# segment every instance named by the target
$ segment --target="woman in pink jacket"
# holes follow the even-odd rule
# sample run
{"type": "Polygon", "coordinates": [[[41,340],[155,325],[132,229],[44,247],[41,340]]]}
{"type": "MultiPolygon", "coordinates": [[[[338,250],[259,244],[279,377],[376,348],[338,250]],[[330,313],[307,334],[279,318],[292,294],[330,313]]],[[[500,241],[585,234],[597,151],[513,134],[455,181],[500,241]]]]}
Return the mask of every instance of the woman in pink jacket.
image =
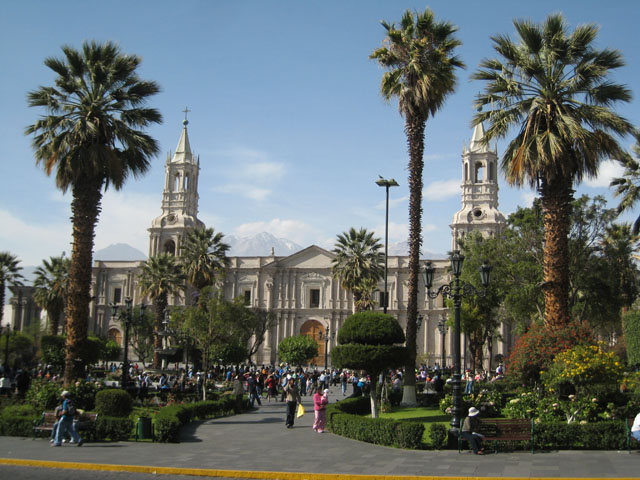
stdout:
{"type": "Polygon", "coordinates": [[[315,420],[313,425],[313,429],[318,433],[323,433],[324,431],[326,419],[326,406],[328,403],[328,389],[325,389],[322,395],[317,391],[314,395],[314,406],[315,420]]]}

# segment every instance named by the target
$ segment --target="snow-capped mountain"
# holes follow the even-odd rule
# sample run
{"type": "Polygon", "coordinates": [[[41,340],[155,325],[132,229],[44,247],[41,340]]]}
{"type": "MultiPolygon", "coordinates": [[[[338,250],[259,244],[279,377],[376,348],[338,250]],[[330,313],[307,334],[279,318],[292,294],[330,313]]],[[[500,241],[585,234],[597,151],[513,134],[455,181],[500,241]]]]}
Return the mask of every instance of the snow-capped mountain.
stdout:
{"type": "MultiPolygon", "coordinates": [[[[392,243],[389,244],[388,252],[389,256],[409,256],[409,244],[407,240],[402,242],[392,243]]],[[[423,249],[421,251],[420,258],[423,259],[435,260],[447,258],[447,255],[439,253],[430,252],[423,249]]]]}
{"type": "Polygon", "coordinates": [[[223,241],[231,246],[227,256],[270,256],[273,248],[275,256],[287,256],[297,252],[303,249],[301,246],[287,239],[278,238],[267,232],[263,232],[250,237],[238,237],[231,235],[225,235],[223,241]]]}

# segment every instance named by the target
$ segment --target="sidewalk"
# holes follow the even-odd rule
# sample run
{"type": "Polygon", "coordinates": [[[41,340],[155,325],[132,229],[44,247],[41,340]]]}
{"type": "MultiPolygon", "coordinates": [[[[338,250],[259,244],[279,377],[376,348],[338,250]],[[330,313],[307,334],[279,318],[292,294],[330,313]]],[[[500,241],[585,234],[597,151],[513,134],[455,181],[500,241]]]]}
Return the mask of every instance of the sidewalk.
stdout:
{"type": "MultiPolygon", "coordinates": [[[[235,477],[258,478],[336,478],[338,475],[270,475],[266,472],[283,472],[317,474],[345,474],[344,479],[359,475],[373,475],[390,478],[402,476],[456,477],[633,478],[640,477],[640,452],[594,451],[566,451],[537,453],[521,452],[476,456],[469,452],[443,451],[409,451],[366,444],[327,433],[317,434],[312,430],[313,410],[311,397],[302,397],[307,414],[298,420],[292,430],[284,428],[285,404],[280,402],[263,403],[262,407],[241,415],[194,423],[183,429],[181,443],[171,444],[116,442],[112,443],[88,443],[80,448],[69,445],[51,449],[47,439],[0,437],[0,470],[12,460],[72,462],[80,468],[85,464],[162,467],[194,469],[232,470],[235,477]]],[[[335,387],[330,398],[332,403],[343,396],[335,387]]]]}

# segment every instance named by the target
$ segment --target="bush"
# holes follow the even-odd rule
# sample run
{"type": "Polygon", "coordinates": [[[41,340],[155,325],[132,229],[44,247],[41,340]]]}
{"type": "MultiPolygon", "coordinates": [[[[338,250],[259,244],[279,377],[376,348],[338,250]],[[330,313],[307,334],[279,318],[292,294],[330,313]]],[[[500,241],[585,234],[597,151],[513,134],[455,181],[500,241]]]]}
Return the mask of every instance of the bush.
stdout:
{"type": "Polygon", "coordinates": [[[448,434],[447,427],[440,423],[433,423],[430,428],[429,434],[430,440],[433,446],[437,450],[444,448],[447,444],[448,438],[448,434]]]}
{"type": "Polygon", "coordinates": [[[95,408],[98,414],[102,416],[113,417],[126,417],[131,413],[133,401],[130,395],[126,391],[118,389],[106,389],[97,393],[95,399],[95,408]]]}
{"type": "Polygon", "coordinates": [[[28,437],[32,435],[34,425],[40,417],[41,413],[37,412],[31,404],[19,405],[6,407],[0,411],[0,435],[5,436],[21,436],[28,437]]]}
{"type": "Polygon", "coordinates": [[[132,419],[128,417],[120,417],[98,416],[95,427],[97,440],[104,440],[109,439],[113,441],[127,441],[133,434],[134,423],[132,419]]]}
{"type": "Polygon", "coordinates": [[[397,321],[394,316],[372,311],[364,311],[352,315],[347,318],[338,333],[338,341],[339,345],[350,344],[387,345],[402,344],[405,340],[404,332],[397,321]]]}
{"type": "Polygon", "coordinates": [[[623,317],[623,328],[627,349],[627,354],[628,364],[632,366],[640,364],[640,312],[636,311],[628,311],[623,317]]]}
{"type": "Polygon", "coordinates": [[[575,449],[598,450],[621,450],[626,448],[626,429],[623,421],[609,421],[594,423],[541,423],[535,425],[535,443],[537,449],[575,449]]]}
{"type": "Polygon", "coordinates": [[[95,383],[84,381],[79,381],[69,387],[68,390],[74,403],[77,408],[89,411],[94,411],[96,395],[99,388],[95,383]]]}
{"type": "Polygon", "coordinates": [[[335,404],[330,405],[327,409],[327,426],[330,431],[341,436],[379,445],[394,446],[403,448],[416,449],[421,447],[424,428],[422,423],[378,418],[374,419],[367,416],[370,412],[370,400],[364,396],[352,399],[347,399],[335,404]]]}
{"type": "Polygon", "coordinates": [[[507,374],[526,384],[532,385],[540,379],[540,372],[549,369],[556,355],[577,345],[584,344],[593,344],[594,340],[591,327],[584,322],[572,322],[562,327],[549,328],[541,324],[533,324],[527,332],[519,338],[509,358],[507,365],[507,374]]]}
{"type": "Polygon", "coordinates": [[[60,395],[63,390],[62,385],[52,381],[44,379],[34,379],[32,382],[30,387],[26,394],[25,400],[29,404],[38,412],[54,410],[56,406],[61,403],[60,395]]]}

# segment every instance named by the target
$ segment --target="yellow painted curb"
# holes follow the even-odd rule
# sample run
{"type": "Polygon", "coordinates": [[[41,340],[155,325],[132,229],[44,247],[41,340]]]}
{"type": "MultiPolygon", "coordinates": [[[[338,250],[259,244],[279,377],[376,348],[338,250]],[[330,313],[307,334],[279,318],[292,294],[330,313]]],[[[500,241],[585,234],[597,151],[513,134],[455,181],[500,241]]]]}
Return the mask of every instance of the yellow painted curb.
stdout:
{"type": "MultiPolygon", "coordinates": [[[[392,475],[337,474],[285,472],[252,471],[184,468],[103,464],[32,460],[0,458],[0,465],[78,470],[110,471],[170,475],[185,475],[209,477],[266,479],[282,480],[427,480],[491,480],[611,480],[605,477],[484,477],[462,476],[426,476],[392,475]]],[[[618,480],[638,480],[631,477],[615,479],[618,480]]]]}

